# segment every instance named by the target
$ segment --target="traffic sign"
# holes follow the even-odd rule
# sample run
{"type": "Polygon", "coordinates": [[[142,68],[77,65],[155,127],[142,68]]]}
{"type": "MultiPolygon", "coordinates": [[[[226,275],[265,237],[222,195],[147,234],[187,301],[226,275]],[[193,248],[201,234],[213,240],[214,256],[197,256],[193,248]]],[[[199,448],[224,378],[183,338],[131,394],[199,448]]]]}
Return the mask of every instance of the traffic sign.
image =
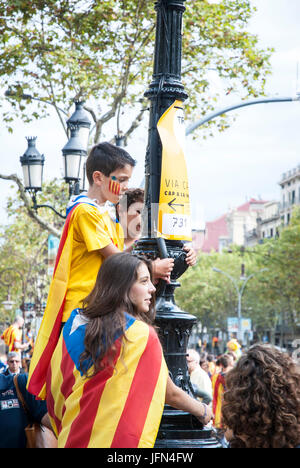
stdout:
{"type": "Polygon", "coordinates": [[[188,178],[184,152],[185,142],[185,130],[183,108],[183,102],[176,100],[162,116],[157,125],[162,144],[162,154],[161,177],[158,217],[158,236],[171,240],[192,240],[189,189],[188,178]]]}

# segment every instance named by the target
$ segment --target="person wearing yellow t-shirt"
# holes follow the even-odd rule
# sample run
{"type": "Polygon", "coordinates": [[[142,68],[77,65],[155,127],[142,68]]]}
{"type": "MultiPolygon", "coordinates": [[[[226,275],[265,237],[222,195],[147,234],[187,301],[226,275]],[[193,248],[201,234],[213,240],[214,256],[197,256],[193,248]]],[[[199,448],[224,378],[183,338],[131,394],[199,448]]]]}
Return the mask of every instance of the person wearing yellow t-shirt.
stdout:
{"type": "MultiPolygon", "coordinates": [[[[114,222],[110,217],[106,207],[106,201],[117,204],[122,195],[126,192],[136,162],[124,149],[108,143],[101,143],[92,148],[86,162],[86,172],[89,183],[88,193],[77,197],[68,205],[67,216],[60,242],[52,280],[49,291],[47,303],[31,362],[27,389],[33,394],[42,399],[46,398],[46,373],[63,325],[68,319],[73,309],[82,306],[83,301],[92,290],[94,286],[98,272],[104,259],[123,250],[123,231],[120,223],[114,222]]],[[[167,279],[173,267],[173,259],[161,259],[160,278],[167,279]]],[[[128,251],[133,247],[129,246],[128,251]]]]}

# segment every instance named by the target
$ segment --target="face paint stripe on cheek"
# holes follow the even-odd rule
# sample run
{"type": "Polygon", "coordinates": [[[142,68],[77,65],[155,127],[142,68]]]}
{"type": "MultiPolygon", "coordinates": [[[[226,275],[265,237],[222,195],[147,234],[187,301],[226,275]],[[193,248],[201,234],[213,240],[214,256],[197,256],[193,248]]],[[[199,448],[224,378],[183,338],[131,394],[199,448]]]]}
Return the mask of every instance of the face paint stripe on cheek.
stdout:
{"type": "Polygon", "coordinates": [[[109,184],[109,189],[111,193],[118,195],[120,194],[120,185],[117,181],[116,177],[112,175],[109,184]]]}

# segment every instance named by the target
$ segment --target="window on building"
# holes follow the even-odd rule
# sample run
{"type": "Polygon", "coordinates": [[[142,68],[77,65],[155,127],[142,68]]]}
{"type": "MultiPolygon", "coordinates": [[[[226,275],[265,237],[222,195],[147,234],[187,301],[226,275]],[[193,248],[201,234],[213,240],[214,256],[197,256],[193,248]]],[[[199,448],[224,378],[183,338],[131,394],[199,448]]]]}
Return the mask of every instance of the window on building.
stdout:
{"type": "Polygon", "coordinates": [[[294,204],[295,202],[295,191],[294,189],[291,193],[291,203],[294,204]]]}
{"type": "Polygon", "coordinates": [[[271,228],[270,231],[270,237],[273,237],[273,228],[271,228]]]}

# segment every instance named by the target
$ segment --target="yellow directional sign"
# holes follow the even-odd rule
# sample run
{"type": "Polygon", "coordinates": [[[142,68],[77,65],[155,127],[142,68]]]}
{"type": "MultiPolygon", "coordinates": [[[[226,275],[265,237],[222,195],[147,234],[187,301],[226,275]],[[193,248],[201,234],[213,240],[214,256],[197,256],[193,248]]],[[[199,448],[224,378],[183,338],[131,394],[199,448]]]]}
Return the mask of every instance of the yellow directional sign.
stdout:
{"type": "Polygon", "coordinates": [[[158,122],[157,127],[162,143],[162,155],[161,180],[159,204],[158,215],[158,236],[171,240],[192,240],[188,177],[184,153],[185,139],[185,130],[183,108],[183,103],[177,100],[172,105],[161,117],[158,122]]]}

